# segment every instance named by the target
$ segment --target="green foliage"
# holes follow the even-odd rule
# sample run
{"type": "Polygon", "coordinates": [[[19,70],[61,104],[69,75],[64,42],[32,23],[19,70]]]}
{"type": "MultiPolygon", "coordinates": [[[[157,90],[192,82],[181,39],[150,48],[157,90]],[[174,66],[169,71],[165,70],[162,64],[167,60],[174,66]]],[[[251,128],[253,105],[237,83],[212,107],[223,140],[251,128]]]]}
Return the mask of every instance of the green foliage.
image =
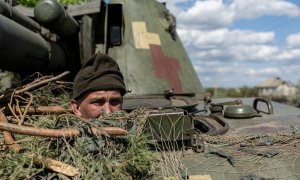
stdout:
{"type": "Polygon", "coordinates": [[[35,101],[33,102],[35,106],[52,106],[58,105],[57,103],[59,102],[59,105],[63,107],[68,108],[70,107],[70,103],[72,98],[71,94],[72,90],[72,84],[70,83],[62,84],[50,83],[46,86],[44,86],[33,92],[35,96],[35,101]],[[48,95],[48,98],[45,98],[45,95],[48,95]]]}
{"type": "MultiPolygon", "coordinates": [[[[91,124],[100,127],[104,126],[126,128],[135,127],[139,129],[139,122],[142,122],[148,116],[144,114],[146,110],[136,111],[129,113],[118,113],[111,116],[90,120],[89,124],[84,122],[73,114],[65,113],[67,114],[53,115],[50,114],[37,116],[26,115],[25,123],[30,124],[36,127],[52,129],[67,128],[74,128],[79,129],[81,133],[81,137],[67,138],[57,138],[39,137],[14,134],[15,142],[16,140],[25,152],[20,153],[16,153],[9,151],[8,147],[4,142],[2,133],[0,133],[0,177],[3,179],[48,179],[59,178],[61,174],[50,170],[44,167],[42,163],[37,163],[36,157],[47,157],[67,164],[79,169],[80,174],[73,178],[82,179],[137,179],[149,177],[155,173],[155,167],[158,167],[155,153],[148,148],[148,145],[154,143],[143,134],[136,131],[127,137],[114,137],[98,136],[92,133],[89,128],[91,124]],[[85,131],[84,127],[90,131],[85,131]]],[[[50,83],[31,92],[34,97],[32,106],[36,107],[48,105],[62,105],[66,108],[70,107],[71,94],[69,90],[71,84],[59,82],[50,83]]],[[[27,101],[30,97],[24,95],[21,99],[27,101]]],[[[12,121],[10,116],[7,121],[12,121]]]]}
{"type": "Polygon", "coordinates": [[[226,89],[224,88],[206,88],[206,92],[210,93],[214,98],[220,98],[225,97],[227,96],[226,91],[226,89]]]}
{"type": "Polygon", "coordinates": [[[133,135],[128,136],[129,142],[129,147],[126,153],[125,152],[124,160],[127,164],[126,169],[131,175],[134,179],[140,179],[141,177],[150,176],[155,170],[155,166],[154,168],[155,162],[155,157],[153,152],[149,151],[149,147],[148,147],[150,142],[146,135],[141,135],[137,136],[133,135]]]}
{"type": "MultiPolygon", "coordinates": [[[[27,7],[34,7],[35,5],[39,0],[17,0],[17,3],[27,7]]],[[[66,5],[71,5],[83,3],[86,1],[83,0],[58,0],[59,3],[66,5]]]]}
{"type": "MultiPolygon", "coordinates": [[[[29,179],[44,170],[44,166],[41,164],[35,163],[35,157],[43,155],[43,156],[47,156],[52,154],[54,153],[49,152],[48,145],[48,144],[34,137],[27,137],[26,140],[24,139],[23,147],[26,152],[22,153],[16,153],[9,150],[8,149],[4,151],[4,152],[0,150],[0,155],[5,154],[5,158],[1,158],[0,169],[0,177],[4,178],[4,179],[8,178],[13,179],[29,179]]],[[[24,138],[24,136],[18,135],[17,134],[16,138],[24,138]]],[[[2,137],[1,133],[0,138],[0,139],[4,139],[2,137]]]]}
{"type": "Polygon", "coordinates": [[[65,5],[70,5],[79,4],[83,1],[79,0],[59,0],[58,2],[65,5]]]}
{"type": "Polygon", "coordinates": [[[18,0],[17,3],[27,7],[34,7],[34,5],[39,1],[37,0],[18,0]]]}
{"type": "MultiPolygon", "coordinates": [[[[33,162],[32,158],[30,158],[21,154],[13,154],[12,156],[4,158],[1,162],[0,167],[0,175],[3,179],[5,177],[9,177],[12,179],[24,179],[29,177],[42,169],[41,167],[33,166],[32,167],[33,162]]],[[[11,152],[7,152],[8,155],[11,152]]]]}
{"type": "MultiPolygon", "coordinates": [[[[154,152],[149,149],[148,146],[151,142],[144,134],[138,135],[131,135],[127,137],[117,138],[96,137],[91,134],[83,134],[83,136],[72,139],[58,138],[58,139],[39,137],[29,137],[25,135],[16,135],[14,139],[25,141],[20,144],[26,152],[22,153],[14,153],[5,148],[5,150],[0,150],[1,159],[2,163],[0,163],[0,176],[4,178],[21,179],[30,179],[30,177],[41,178],[45,178],[51,176],[55,176],[55,173],[43,167],[43,165],[35,162],[35,157],[48,157],[63,162],[79,169],[80,173],[77,177],[80,179],[95,179],[95,177],[101,179],[105,178],[114,179],[139,179],[145,177],[149,177],[154,174],[157,161],[154,152]],[[89,146],[93,144],[95,140],[99,140],[100,146],[94,151],[90,151],[89,146]]],[[[40,127],[43,125],[53,129],[54,123],[48,123],[51,122],[55,122],[55,118],[48,116],[35,117],[30,122],[36,122],[40,127]]],[[[79,120],[73,120],[78,123],[79,120]]],[[[0,139],[4,139],[2,137],[1,133],[0,139]]],[[[1,140],[0,142],[0,149],[1,147],[1,140]]]]}

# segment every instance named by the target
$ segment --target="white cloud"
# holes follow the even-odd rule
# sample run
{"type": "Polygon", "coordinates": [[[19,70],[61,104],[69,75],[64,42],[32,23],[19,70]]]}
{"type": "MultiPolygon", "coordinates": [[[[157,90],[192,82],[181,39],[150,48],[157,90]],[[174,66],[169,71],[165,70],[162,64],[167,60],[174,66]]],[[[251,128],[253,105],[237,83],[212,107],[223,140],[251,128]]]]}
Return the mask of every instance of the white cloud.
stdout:
{"type": "Polygon", "coordinates": [[[236,0],[230,5],[230,9],[235,12],[236,12],[236,19],[242,19],[244,18],[249,19],[253,19],[262,16],[268,15],[277,16],[281,16],[296,17],[300,15],[300,11],[298,7],[295,5],[287,1],[281,0],[236,0]]]}
{"type": "Polygon", "coordinates": [[[230,11],[229,7],[223,5],[222,1],[197,1],[194,6],[187,10],[188,11],[183,11],[178,14],[178,21],[182,21],[184,25],[187,25],[191,27],[195,27],[204,29],[208,29],[221,27],[225,27],[231,24],[234,19],[234,11],[230,11]]]}
{"type": "Polygon", "coordinates": [[[265,68],[259,69],[260,70],[250,68],[248,69],[244,69],[243,74],[254,77],[261,76],[274,76],[280,74],[281,70],[278,69],[280,68],[270,67],[269,68],[265,68]]]}
{"type": "Polygon", "coordinates": [[[247,31],[237,30],[233,30],[231,31],[225,28],[221,28],[223,29],[217,29],[209,31],[205,31],[193,29],[178,29],[177,31],[181,38],[183,42],[184,43],[188,45],[193,45],[197,47],[202,48],[211,47],[209,48],[222,46],[226,47],[239,44],[267,44],[271,43],[274,39],[275,34],[273,33],[275,32],[258,32],[246,30],[247,31]]]}
{"type": "Polygon", "coordinates": [[[240,45],[230,48],[230,52],[232,56],[233,60],[238,61],[267,61],[274,60],[274,57],[276,57],[278,53],[279,53],[277,48],[275,47],[270,46],[266,45],[257,45],[253,44],[255,45],[240,45]]]}
{"type": "Polygon", "coordinates": [[[288,36],[287,39],[287,44],[289,48],[300,48],[300,31],[299,33],[293,34],[288,36]]]}
{"type": "Polygon", "coordinates": [[[181,27],[189,26],[190,28],[213,29],[218,28],[227,27],[233,23],[237,20],[244,19],[254,19],[259,17],[268,15],[271,16],[281,16],[296,17],[300,16],[300,9],[295,5],[287,1],[281,0],[233,0],[232,3],[224,4],[222,0],[216,0],[196,1],[194,5],[186,10],[181,10],[182,7],[178,6],[178,3],[189,2],[188,0],[169,0],[165,1],[161,0],[159,1],[167,2],[167,6],[171,11],[177,18],[177,20],[182,23],[178,23],[178,27],[183,28],[181,27]]]}
{"type": "Polygon", "coordinates": [[[210,31],[192,30],[183,29],[177,30],[183,42],[188,48],[195,49],[195,51],[189,53],[197,59],[208,59],[214,59],[234,61],[247,61],[251,60],[254,61],[261,60],[268,61],[274,55],[278,55],[278,48],[271,46],[271,45],[274,40],[275,34],[272,32],[261,32],[249,31],[235,30],[231,31],[223,28],[224,29],[219,29],[210,31]]]}
{"type": "Polygon", "coordinates": [[[276,47],[277,38],[275,32],[270,31],[266,32],[260,32],[253,30],[231,29],[228,27],[238,20],[247,19],[253,19],[265,16],[285,16],[294,18],[300,16],[300,10],[296,5],[284,0],[233,0],[225,4],[220,0],[199,0],[194,3],[189,0],[167,0],[167,6],[177,18],[177,31],[182,41],[187,49],[189,55],[193,62],[196,71],[200,79],[205,87],[214,86],[214,85],[230,87],[231,86],[254,85],[263,80],[271,76],[278,76],[286,80],[291,77],[295,78],[295,74],[299,72],[300,65],[296,62],[300,57],[300,32],[289,36],[286,41],[287,47],[276,47]],[[184,7],[178,6],[178,2],[182,6],[184,2],[189,2],[184,7]]]}
{"type": "Polygon", "coordinates": [[[231,74],[241,74],[244,76],[253,76],[251,77],[260,76],[272,76],[280,74],[281,70],[280,68],[276,67],[267,67],[259,69],[251,67],[247,67],[247,65],[244,65],[232,63],[227,63],[225,62],[221,63],[217,61],[214,62],[216,63],[211,63],[207,62],[203,63],[198,63],[194,66],[201,71],[197,71],[197,73],[208,74],[218,74],[218,75],[222,74],[226,75],[231,74]]]}
{"type": "Polygon", "coordinates": [[[274,59],[282,61],[298,60],[300,59],[300,49],[291,49],[287,50],[284,50],[279,54],[274,59]]]}
{"type": "Polygon", "coordinates": [[[261,81],[264,80],[269,77],[274,76],[278,76],[283,75],[282,71],[284,71],[282,69],[275,67],[269,67],[258,69],[257,68],[238,65],[234,65],[223,63],[222,66],[213,67],[215,66],[196,65],[201,68],[199,69],[202,71],[198,72],[198,75],[203,78],[200,78],[203,83],[208,87],[216,86],[217,85],[221,87],[233,87],[250,86],[254,86],[261,81]]]}

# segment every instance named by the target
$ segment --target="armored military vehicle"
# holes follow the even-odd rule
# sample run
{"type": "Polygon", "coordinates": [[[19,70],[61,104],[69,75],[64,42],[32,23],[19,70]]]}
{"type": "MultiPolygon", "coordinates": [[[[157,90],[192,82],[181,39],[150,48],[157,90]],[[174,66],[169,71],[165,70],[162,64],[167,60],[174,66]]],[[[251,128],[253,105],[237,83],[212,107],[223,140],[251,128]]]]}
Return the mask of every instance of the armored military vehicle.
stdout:
{"type": "Polygon", "coordinates": [[[165,169],[161,175],[165,177],[180,179],[261,179],[265,178],[274,179],[299,179],[300,173],[300,149],[298,129],[300,124],[299,109],[260,98],[226,99],[213,99],[205,93],[186,52],[176,32],[176,21],[174,17],[166,8],[164,3],[160,3],[154,0],[112,0],[108,2],[99,0],[79,5],[62,5],[53,0],[40,0],[33,9],[20,6],[12,6],[0,0],[0,54],[1,58],[0,69],[18,73],[23,77],[37,71],[46,74],[57,74],[67,70],[71,72],[69,79],[73,78],[81,64],[85,62],[90,56],[99,51],[109,55],[118,61],[128,89],[124,99],[124,109],[129,112],[138,107],[143,106],[150,108],[151,112],[145,125],[145,131],[160,144],[158,152],[164,152],[164,161],[161,168],[165,169]]]}

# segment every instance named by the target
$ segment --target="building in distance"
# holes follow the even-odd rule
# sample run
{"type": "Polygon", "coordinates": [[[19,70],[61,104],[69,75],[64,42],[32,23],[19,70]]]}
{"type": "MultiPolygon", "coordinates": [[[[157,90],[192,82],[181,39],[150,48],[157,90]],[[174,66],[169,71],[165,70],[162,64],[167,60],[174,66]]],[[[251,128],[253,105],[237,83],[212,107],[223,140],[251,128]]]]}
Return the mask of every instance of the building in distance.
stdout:
{"type": "Polygon", "coordinates": [[[255,86],[258,90],[258,95],[261,97],[266,97],[270,98],[274,100],[281,100],[288,99],[292,97],[295,97],[297,92],[297,87],[291,83],[287,81],[285,81],[278,77],[271,77],[259,83],[255,86]]]}

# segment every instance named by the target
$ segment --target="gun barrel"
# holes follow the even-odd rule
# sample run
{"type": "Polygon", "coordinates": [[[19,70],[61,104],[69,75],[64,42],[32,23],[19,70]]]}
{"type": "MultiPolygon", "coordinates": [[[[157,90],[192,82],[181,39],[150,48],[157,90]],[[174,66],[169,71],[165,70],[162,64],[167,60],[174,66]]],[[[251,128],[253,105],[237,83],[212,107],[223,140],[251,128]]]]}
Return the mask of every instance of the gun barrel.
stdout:
{"type": "Polygon", "coordinates": [[[38,23],[26,16],[21,13],[17,10],[15,9],[7,3],[3,2],[5,1],[0,0],[0,14],[1,14],[6,17],[13,20],[14,21],[27,28],[35,32],[39,32],[41,31],[41,27],[38,23]]]}
{"type": "Polygon", "coordinates": [[[12,71],[26,74],[38,71],[45,72],[57,72],[61,70],[66,63],[66,59],[65,54],[62,47],[55,43],[54,42],[50,43],[44,39],[37,33],[33,32],[28,29],[9,19],[2,15],[0,15],[0,58],[1,56],[0,65],[0,69],[12,71]]]}
{"type": "Polygon", "coordinates": [[[58,35],[62,37],[70,37],[75,34],[79,30],[79,26],[77,22],[71,15],[67,13],[61,4],[54,0],[41,0],[35,5],[34,10],[34,15],[36,19],[40,24],[53,31],[58,35]]]}

